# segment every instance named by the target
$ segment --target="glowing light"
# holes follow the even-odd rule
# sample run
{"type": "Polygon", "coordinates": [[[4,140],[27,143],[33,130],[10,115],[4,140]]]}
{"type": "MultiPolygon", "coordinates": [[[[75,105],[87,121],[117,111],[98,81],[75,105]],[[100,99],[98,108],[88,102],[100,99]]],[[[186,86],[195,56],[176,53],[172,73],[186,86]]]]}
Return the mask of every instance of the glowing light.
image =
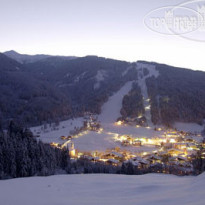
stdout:
{"type": "Polygon", "coordinates": [[[176,143],[176,140],[174,139],[170,139],[170,143],[176,143]]]}
{"type": "Polygon", "coordinates": [[[122,125],[123,122],[121,121],[117,121],[119,122],[114,123],[119,126],[122,125]]]}

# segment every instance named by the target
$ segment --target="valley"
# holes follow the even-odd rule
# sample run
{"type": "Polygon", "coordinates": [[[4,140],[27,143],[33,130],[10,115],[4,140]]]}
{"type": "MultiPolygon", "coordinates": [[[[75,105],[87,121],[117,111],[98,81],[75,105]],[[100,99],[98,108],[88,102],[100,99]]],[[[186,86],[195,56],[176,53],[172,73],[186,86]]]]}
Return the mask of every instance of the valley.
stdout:
{"type": "Polygon", "coordinates": [[[62,122],[52,131],[52,125],[46,127],[41,126],[30,128],[35,135],[40,134],[39,139],[44,142],[51,143],[52,146],[61,148],[65,147],[69,148],[71,157],[75,160],[81,158],[104,163],[111,164],[115,166],[120,166],[124,163],[130,162],[136,167],[143,170],[152,169],[156,172],[161,172],[168,173],[169,166],[174,167],[174,174],[190,174],[194,173],[193,160],[199,157],[205,158],[205,144],[201,132],[205,127],[194,124],[184,123],[176,123],[177,127],[169,128],[165,126],[153,124],[151,119],[151,105],[147,90],[146,78],[154,76],[156,79],[159,75],[154,66],[140,63],[135,65],[138,73],[138,77],[135,83],[138,83],[143,97],[144,114],[137,118],[145,118],[145,123],[141,126],[132,122],[127,122],[119,120],[121,116],[121,110],[123,97],[131,90],[134,81],[127,82],[121,89],[114,93],[102,107],[102,112],[98,116],[88,112],[84,117],[62,122]],[[143,69],[147,69],[147,75],[144,76],[143,69]],[[190,131],[184,130],[183,127],[190,127],[190,131]]]}

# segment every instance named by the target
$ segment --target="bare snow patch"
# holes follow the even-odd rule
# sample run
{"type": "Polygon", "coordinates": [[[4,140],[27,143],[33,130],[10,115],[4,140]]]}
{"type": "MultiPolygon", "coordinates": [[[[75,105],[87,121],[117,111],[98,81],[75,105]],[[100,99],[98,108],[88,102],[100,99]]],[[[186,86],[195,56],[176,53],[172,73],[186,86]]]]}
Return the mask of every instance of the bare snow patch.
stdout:
{"type": "Polygon", "coordinates": [[[203,130],[204,126],[199,125],[195,123],[187,123],[177,122],[174,124],[174,128],[175,128],[180,131],[191,132],[201,132],[203,130]]]}

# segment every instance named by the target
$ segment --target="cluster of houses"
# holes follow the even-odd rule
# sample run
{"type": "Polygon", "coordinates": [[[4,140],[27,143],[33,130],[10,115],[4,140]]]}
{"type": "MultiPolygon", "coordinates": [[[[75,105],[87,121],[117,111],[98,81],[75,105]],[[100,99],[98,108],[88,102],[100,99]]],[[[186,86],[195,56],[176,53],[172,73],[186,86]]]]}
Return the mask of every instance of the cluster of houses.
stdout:
{"type": "Polygon", "coordinates": [[[97,116],[87,112],[86,114],[85,112],[83,127],[84,130],[95,131],[99,131],[101,128],[100,123],[98,121],[97,116]]]}
{"type": "MultiPolygon", "coordinates": [[[[199,135],[195,136],[191,136],[186,133],[183,133],[175,131],[166,131],[161,137],[145,138],[134,138],[130,136],[118,136],[116,140],[120,142],[121,148],[117,147],[112,149],[109,149],[104,152],[94,151],[96,152],[86,152],[82,153],[74,149],[73,143],[70,150],[70,156],[74,159],[83,159],[95,162],[101,162],[106,164],[110,164],[114,166],[120,166],[124,163],[132,163],[133,166],[139,169],[147,169],[154,166],[161,165],[164,167],[164,172],[166,172],[166,166],[176,167],[179,169],[184,170],[188,173],[192,173],[193,169],[192,161],[194,157],[198,154],[198,152],[204,149],[205,151],[205,141],[203,144],[199,135]],[[125,146],[129,146],[138,147],[149,146],[152,145],[157,149],[147,152],[142,151],[140,152],[138,151],[134,152],[122,148],[125,146]]],[[[200,156],[205,158],[205,152],[202,151],[200,156]]]]}
{"type": "Polygon", "coordinates": [[[148,126],[147,121],[145,117],[146,116],[140,115],[138,117],[132,118],[134,117],[130,117],[122,118],[122,117],[118,119],[119,120],[117,121],[122,123],[118,125],[125,124],[133,126],[138,125],[136,126],[146,127],[148,126]]]}
{"type": "MultiPolygon", "coordinates": [[[[115,166],[119,166],[130,163],[139,170],[154,169],[160,166],[164,173],[171,173],[167,169],[167,167],[171,167],[176,169],[185,171],[187,173],[192,173],[194,168],[193,165],[193,161],[200,152],[200,158],[205,159],[205,141],[201,135],[197,133],[192,133],[174,130],[168,130],[164,128],[155,128],[156,134],[157,135],[150,138],[146,137],[138,137],[126,135],[116,135],[114,140],[119,143],[119,146],[112,149],[108,149],[104,152],[100,151],[88,152],[81,152],[75,149],[74,144],[70,143],[69,151],[72,160],[80,159],[107,164],[115,166]],[[153,149],[145,149],[148,147],[153,149]],[[144,150],[150,150],[145,152],[144,150]]],[[[81,129],[77,134],[79,135],[83,132],[87,132],[88,130],[100,132],[102,131],[102,129],[94,116],[90,115],[86,115],[84,125],[81,129]]],[[[72,136],[60,137],[64,140],[69,140],[71,142],[72,136]]],[[[119,126],[122,125],[123,121],[118,120],[115,125],[119,126]]],[[[62,148],[59,144],[55,143],[50,144],[55,147],[62,148]]]]}
{"type": "Polygon", "coordinates": [[[193,171],[192,158],[190,158],[179,153],[179,154],[175,156],[175,152],[154,151],[150,152],[133,153],[133,152],[121,149],[117,147],[113,149],[109,149],[104,152],[97,152],[99,151],[91,152],[78,152],[80,151],[74,149],[74,145],[72,143],[70,150],[70,155],[74,160],[77,159],[81,159],[95,162],[99,162],[115,166],[120,166],[124,163],[125,164],[130,163],[135,167],[140,170],[145,170],[150,168],[151,167],[160,165],[164,167],[164,171],[166,174],[166,168],[167,166],[171,166],[176,167],[183,170],[187,173],[192,173],[193,171]]]}

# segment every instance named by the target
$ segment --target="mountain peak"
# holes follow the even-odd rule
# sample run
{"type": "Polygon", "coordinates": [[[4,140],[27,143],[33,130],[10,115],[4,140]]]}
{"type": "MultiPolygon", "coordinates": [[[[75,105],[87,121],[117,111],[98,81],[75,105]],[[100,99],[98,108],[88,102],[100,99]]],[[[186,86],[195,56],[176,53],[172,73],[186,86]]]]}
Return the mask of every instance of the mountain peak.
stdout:
{"type": "Polygon", "coordinates": [[[15,54],[20,54],[14,50],[10,50],[3,53],[6,53],[4,54],[8,53],[15,54]]]}

